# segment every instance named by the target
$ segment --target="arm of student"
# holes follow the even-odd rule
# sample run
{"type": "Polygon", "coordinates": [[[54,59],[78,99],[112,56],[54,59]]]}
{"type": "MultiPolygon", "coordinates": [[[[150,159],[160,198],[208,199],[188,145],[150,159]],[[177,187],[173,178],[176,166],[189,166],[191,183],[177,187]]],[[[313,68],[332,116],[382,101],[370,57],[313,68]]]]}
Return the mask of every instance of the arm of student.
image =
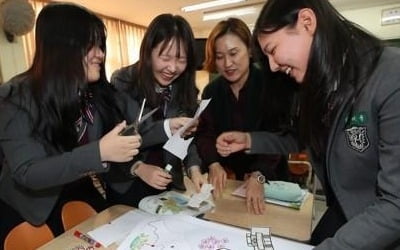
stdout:
{"type": "Polygon", "coordinates": [[[192,181],[194,185],[197,192],[200,192],[200,189],[203,184],[207,183],[207,181],[205,177],[202,173],[201,167],[200,166],[202,165],[202,161],[198,153],[197,149],[197,145],[193,142],[189,145],[188,151],[188,155],[184,160],[184,165],[186,169],[187,173],[187,175],[192,181]]]}
{"type": "Polygon", "coordinates": [[[262,132],[250,132],[251,141],[251,145],[247,152],[251,154],[280,154],[284,155],[288,154],[292,152],[299,152],[302,148],[298,142],[298,138],[294,135],[290,133],[281,134],[262,131],[262,132]]]}
{"type": "Polygon", "coordinates": [[[195,165],[193,166],[191,166],[188,170],[188,176],[191,180],[194,185],[195,189],[196,192],[200,192],[201,190],[202,185],[208,183],[206,176],[202,174],[201,169],[199,166],[195,165]]]}
{"type": "Polygon", "coordinates": [[[209,167],[209,176],[208,174],[209,183],[214,187],[213,194],[214,197],[217,198],[221,196],[224,188],[225,188],[227,179],[227,174],[225,170],[222,165],[218,162],[213,162],[209,167]]]}
{"type": "MultiPolygon", "coordinates": [[[[202,161],[198,153],[197,146],[194,142],[193,140],[192,142],[188,148],[188,153],[183,162],[185,167],[186,171],[192,166],[200,166],[202,165],[202,161]]],[[[193,139],[196,140],[196,139],[197,138],[193,139]]]]}
{"type": "Polygon", "coordinates": [[[0,140],[6,163],[9,167],[15,181],[21,185],[30,189],[38,190],[71,182],[80,178],[90,173],[108,172],[108,166],[102,164],[100,155],[99,142],[97,141],[76,148],[68,152],[58,153],[51,147],[45,148],[44,143],[39,141],[31,135],[31,123],[26,113],[18,109],[12,105],[3,105],[1,109],[0,130],[0,140]],[[49,153],[50,150],[54,151],[49,153]]]}
{"type": "MultiPolygon", "coordinates": [[[[366,208],[355,216],[350,218],[348,222],[338,230],[334,237],[326,240],[314,249],[397,249],[399,245],[400,219],[400,169],[399,165],[400,161],[400,89],[398,84],[400,80],[399,74],[390,76],[392,83],[388,85],[380,84],[372,104],[376,106],[378,121],[374,121],[370,117],[370,122],[374,122],[379,126],[377,133],[380,138],[374,139],[376,143],[380,143],[377,147],[378,151],[376,156],[379,160],[371,162],[371,166],[365,166],[364,169],[370,173],[357,173],[359,178],[366,180],[369,176],[374,174],[375,168],[377,169],[376,178],[376,186],[371,187],[372,190],[359,190],[363,192],[370,192],[375,196],[375,200],[369,204],[366,208]],[[372,166],[377,163],[378,167],[372,166]]],[[[393,72],[398,72],[396,68],[393,72]]],[[[357,199],[356,194],[353,198],[357,199]]]]}
{"type": "Polygon", "coordinates": [[[150,186],[157,189],[162,190],[166,190],[168,184],[172,182],[172,176],[163,169],[157,166],[149,164],[144,163],[140,163],[138,167],[136,169],[134,174],[138,176],[140,178],[150,186]]]}

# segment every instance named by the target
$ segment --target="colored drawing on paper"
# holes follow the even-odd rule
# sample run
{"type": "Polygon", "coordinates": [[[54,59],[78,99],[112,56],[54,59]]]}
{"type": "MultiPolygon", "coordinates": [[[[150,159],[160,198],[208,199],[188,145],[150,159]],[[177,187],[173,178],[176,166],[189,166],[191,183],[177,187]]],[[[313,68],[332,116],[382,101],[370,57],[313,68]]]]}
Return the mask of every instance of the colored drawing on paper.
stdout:
{"type": "Polygon", "coordinates": [[[140,235],[133,239],[130,245],[130,249],[133,250],[139,250],[147,243],[149,239],[148,235],[141,233],[140,235]]]}
{"type": "Polygon", "coordinates": [[[241,249],[239,250],[252,249],[248,247],[246,240],[246,231],[233,228],[201,220],[190,216],[174,215],[170,216],[155,216],[151,218],[145,219],[135,226],[127,238],[121,244],[117,250],[164,250],[168,249],[179,250],[197,249],[202,250],[241,249]]]}
{"type": "Polygon", "coordinates": [[[187,249],[188,245],[184,242],[180,235],[176,235],[165,225],[163,221],[156,217],[155,218],[140,226],[139,229],[142,233],[132,239],[130,245],[128,249],[133,250],[142,250],[153,249],[151,250],[160,249],[175,249],[173,250],[187,249]]]}
{"type": "Polygon", "coordinates": [[[160,208],[161,210],[162,211],[157,211],[157,213],[165,214],[169,214],[167,213],[170,212],[174,214],[181,212],[188,202],[189,201],[177,196],[170,196],[167,198],[163,198],[159,199],[162,200],[162,204],[160,208]]]}
{"type": "Polygon", "coordinates": [[[198,247],[199,247],[200,250],[213,250],[222,249],[226,249],[226,246],[228,242],[229,244],[229,239],[227,238],[218,239],[218,238],[214,236],[211,236],[207,238],[202,240],[198,247]]]}

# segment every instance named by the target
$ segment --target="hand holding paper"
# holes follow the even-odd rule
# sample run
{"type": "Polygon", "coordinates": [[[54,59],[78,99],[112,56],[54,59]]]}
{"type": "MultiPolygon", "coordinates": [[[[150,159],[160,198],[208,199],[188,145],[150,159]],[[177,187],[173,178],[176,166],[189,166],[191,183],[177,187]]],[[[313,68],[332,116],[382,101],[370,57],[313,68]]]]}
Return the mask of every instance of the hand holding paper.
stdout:
{"type": "Polygon", "coordinates": [[[210,184],[204,184],[203,186],[202,184],[201,191],[198,193],[196,193],[192,195],[188,203],[188,206],[194,208],[199,208],[201,204],[202,203],[210,198],[211,194],[212,189],[213,191],[213,186],[210,184]]]}
{"type": "Polygon", "coordinates": [[[182,160],[186,157],[188,148],[193,138],[185,139],[181,137],[184,133],[188,129],[196,124],[200,115],[204,110],[207,106],[211,100],[212,99],[208,99],[206,100],[202,100],[194,116],[191,121],[188,122],[183,126],[164,144],[163,148],[176,156],[182,160]]]}

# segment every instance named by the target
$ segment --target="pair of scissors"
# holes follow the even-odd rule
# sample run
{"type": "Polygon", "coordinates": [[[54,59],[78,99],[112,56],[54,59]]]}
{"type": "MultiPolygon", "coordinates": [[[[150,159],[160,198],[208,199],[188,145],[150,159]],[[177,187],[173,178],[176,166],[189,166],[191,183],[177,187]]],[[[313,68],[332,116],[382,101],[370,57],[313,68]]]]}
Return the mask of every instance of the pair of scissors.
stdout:
{"type": "Polygon", "coordinates": [[[133,123],[125,127],[120,133],[120,135],[125,135],[123,136],[130,135],[134,135],[138,133],[140,124],[146,120],[154,114],[159,108],[160,107],[155,108],[146,114],[147,115],[142,116],[143,113],[146,100],[146,98],[144,98],[142,103],[140,111],[138,115],[133,123]]]}

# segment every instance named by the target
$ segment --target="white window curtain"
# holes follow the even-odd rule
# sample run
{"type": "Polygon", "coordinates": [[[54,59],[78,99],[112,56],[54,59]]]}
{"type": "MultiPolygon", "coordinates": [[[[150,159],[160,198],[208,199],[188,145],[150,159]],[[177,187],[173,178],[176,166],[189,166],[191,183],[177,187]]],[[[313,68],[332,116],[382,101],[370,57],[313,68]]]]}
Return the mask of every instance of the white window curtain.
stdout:
{"type": "MultiPolygon", "coordinates": [[[[140,45],[147,28],[137,25],[113,18],[103,16],[99,15],[102,19],[107,29],[107,42],[106,73],[108,78],[110,78],[112,73],[116,70],[122,67],[136,62],[139,58],[140,45]]],[[[29,66],[33,59],[35,47],[34,32],[34,28],[31,32],[23,36],[23,42],[26,62],[29,66]]],[[[48,2],[43,0],[29,0],[37,15],[48,2]]]]}
{"type": "Polygon", "coordinates": [[[102,17],[103,21],[107,28],[107,47],[106,70],[107,76],[111,77],[112,72],[122,67],[135,63],[139,58],[140,45],[142,41],[146,29],[143,27],[112,18],[102,17]]]}

